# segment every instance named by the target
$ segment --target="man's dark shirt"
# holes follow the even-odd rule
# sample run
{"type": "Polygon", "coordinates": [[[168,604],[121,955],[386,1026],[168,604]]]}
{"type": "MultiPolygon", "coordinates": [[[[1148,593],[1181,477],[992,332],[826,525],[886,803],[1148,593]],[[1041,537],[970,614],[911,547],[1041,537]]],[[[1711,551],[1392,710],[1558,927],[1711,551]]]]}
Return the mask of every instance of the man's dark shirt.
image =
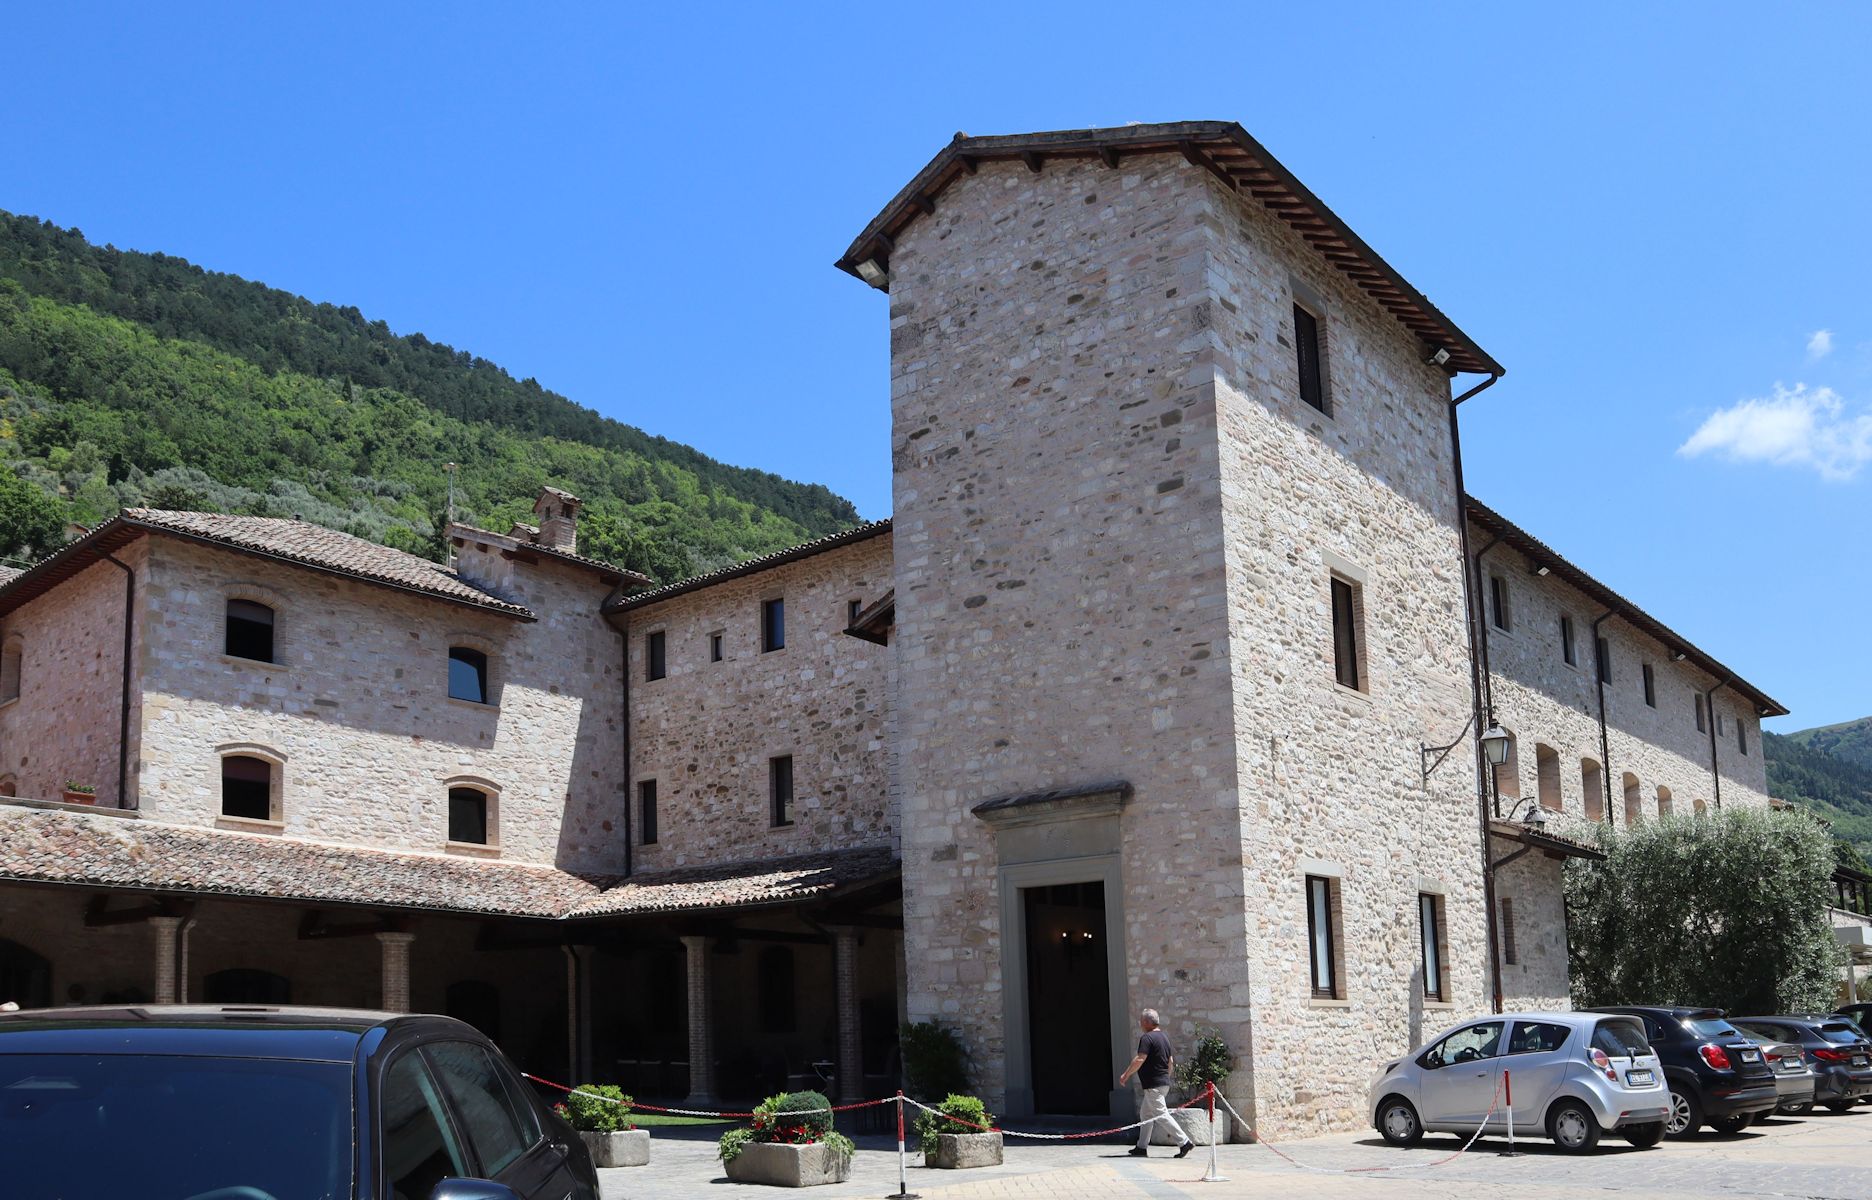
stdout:
{"type": "Polygon", "coordinates": [[[1167,1036],[1160,1028],[1141,1034],[1136,1052],[1146,1057],[1137,1074],[1140,1084],[1144,1088],[1166,1087],[1170,1082],[1169,1068],[1172,1057],[1172,1046],[1167,1036]]]}

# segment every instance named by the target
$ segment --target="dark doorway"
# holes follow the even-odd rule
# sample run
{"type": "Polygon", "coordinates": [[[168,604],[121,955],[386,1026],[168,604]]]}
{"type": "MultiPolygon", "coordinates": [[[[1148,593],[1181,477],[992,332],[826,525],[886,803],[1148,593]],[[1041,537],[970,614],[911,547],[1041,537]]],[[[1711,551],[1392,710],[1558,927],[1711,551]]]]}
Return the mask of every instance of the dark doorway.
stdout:
{"type": "Polygon", "coordinates": [[[445,1014],[472,1026],[498,1045],[501,1039],[500,1002],[499,990],[492,984],[481,980],[462,980],[449,984],[445,992],[445,1014]]]}
{"type": "Polygon", "coordinates": [[[21,1008],[44,1008],[51,1004],[51,976],[49,960],[17,943],[0,938],[0,1002],[11,1001],[18,1003],[21,1008]]]}
{"type": "Polygon", "coordinates": [[[1110,1005],[1103,883],[1092,882],[1023,889],[1026,925],[1028,1026],[1035,1111],[1050,1114],[1103,1114],[1109,1111],[1109,1094],[1117,1068],[1111,1061],[1110,1005]]]}

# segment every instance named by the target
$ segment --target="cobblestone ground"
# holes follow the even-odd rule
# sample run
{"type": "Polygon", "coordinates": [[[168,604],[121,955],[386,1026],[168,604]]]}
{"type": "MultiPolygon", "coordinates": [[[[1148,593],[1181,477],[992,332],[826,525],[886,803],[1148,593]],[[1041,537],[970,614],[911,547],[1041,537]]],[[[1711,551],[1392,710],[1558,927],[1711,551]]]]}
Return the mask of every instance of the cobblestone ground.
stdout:
{"type": "MultiPolygon", "coordinates": [[[[1304,1168],[1286,1164],[1264,1146],[1226,1145],[1217,1152],[1224,1183],[1201,1183],[1208,1161],[1205,1148],[1180,1161],[1159,1147],[1147,1161],[1128,1158],[1119,1144],[1010,1144],[1003,1167],[945,1173],[911,1165],[908,1190],[930,1200],[1017,1198],[1021,1200],[1147,1200],[1350,1197],[1414,1200],[1521,1200],[1590,1195],[1678,1200],[1690,1197],[1788,1197],[1800,1200],[1869,1200],[1872,1196],[1872,1107],[1842,1115],[1820,1112],[1804,1120],[1774,1120],[1736,1136],[1704,1135],[1641,1152],[1612,1137],[1593,1156],[1577,1157],[1559,1153],[1543,1142],[1523,1144],[1524,1155],[1503,1158],[1504,1143],[1486,1139],[1448,1166],[1428,1168],[1460,1144],[1451,1137],[1431,1137],[1417,1150],[1397,1151],[1366,1135],[1334,1135],[1281,1144],[1304,1168]]],[[[650,1168],[602,1170],[605,1200],[657,1200],[742,1194],[743,1187],[727,1182],[706,1131],[656,1130],[650,1168]]],[[[894,1141],[863,1136],[849,1183],[812,1189],[813,1200],[895,1196],[898,1176],[894,1141]]]]}

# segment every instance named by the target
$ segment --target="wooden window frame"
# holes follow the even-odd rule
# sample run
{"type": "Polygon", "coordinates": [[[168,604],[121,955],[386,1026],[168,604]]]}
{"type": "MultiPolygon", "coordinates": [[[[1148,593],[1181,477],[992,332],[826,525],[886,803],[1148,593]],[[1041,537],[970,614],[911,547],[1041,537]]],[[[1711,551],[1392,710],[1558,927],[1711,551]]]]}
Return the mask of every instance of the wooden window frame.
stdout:
{"type": "Polygon", "coordinates": [[[1331,619],[1333,675],[1336,685],[1357,692],[1370,692],[1370,683],[1366,650],[1367,644],[1364,616],[1363,584],[1336,571],[1329,574],[1329,604],[1331,619]]]}
{"type": "Polygon", "coordinates": [[[645,682],[659,681],[667,677],[667,635],[665,630],[654,630],[645,634],[644,646],[645,662],[645,682]]]}
{"type": "Polygon", "coordinates": [[[1327,385],[1327,353],[1326,320],[1324,313],[1296,298],[1292,310],[1296,373],[1296,393],[1301,401],[1320,413],[1330,416],[1332,412],[1327,385]]]}
{"type": "Polygon", "coordinates": [[[1339,881],[1329,876],[1306,875],[1304,894],[1307,914],[1309,974],[1312,998],[1318,1000],[1338,1000],[1343,998],[1343,973],[1341,961],[1341,933],[1338,916],[1339,881]],[[1319,923],[1324,918],[1324,947],[1319,923]],[[1322,966],[1326,977],[1322,982],[1322,966]]]}
{"type": "Polygon", "coordinates": [[[1444,896],[1433,892],[1418,892],[1418,910],[1420,930],[1420,958],[1424,973],[1423,992],[1425,999],[1438,1002],[1449,1000],[1447,942],[1444,918],[1444,896]]]}
{"type": "Polygon", "coordinates": [[[763,654],[784,650],[786,645],[785,626],[785,597],[776,596],[765,598],[761,601],[760,614],[761,644],[763,654]]]}
{"type": "Polygon", "coordinates": [[[794,827],[795,823],[792,808],[795,797],[795,784],[794,759],[791,754],[771,756],[768,761],[768,787],[770,827],[777,829],[794,827]]]}

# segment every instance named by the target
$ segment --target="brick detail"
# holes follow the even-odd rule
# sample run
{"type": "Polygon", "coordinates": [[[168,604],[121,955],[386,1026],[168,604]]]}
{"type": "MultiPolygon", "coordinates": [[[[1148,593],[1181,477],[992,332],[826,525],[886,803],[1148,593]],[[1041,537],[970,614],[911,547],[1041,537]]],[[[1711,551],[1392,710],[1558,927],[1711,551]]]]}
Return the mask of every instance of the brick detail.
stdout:
{"type": "Polygon", "coordinates": [[[681,938],[686,958],[688,1039],[689,1045],[689,1094],[684,1104],[690,1107],[708,1107],[716,1104],[713,1053],[713,1020],[709,957],[712,939],[705,936],[688,935],[681,938]]]}
{"type": "Polygon", "coordinates": [[[183,922],[182,918],[170,916],[153,916],[147,921],[152,935],[153,967],[152,972],[153,980],[152,993],[156,1004],[179,1003],[177,946],[179,929],[183,922]]]}
{"type": "Polygon", "coordinates": [[[834,927],[836,1009],[837,1013],[837,1090],[839,1103],[849,1103],[862,1099],[863,1083],[862,1035],[858,993],[858,935],[856,930],[845,927],[834,927]]]}
{"type": "Polygon", "coordinates": [[[410,932],[382,931],[374,934],[381,946],[382,966],[382,1006],[387,1012],[410,1012],[410,974],[409,970],[410,948],[416,937],[410,932]]]}

